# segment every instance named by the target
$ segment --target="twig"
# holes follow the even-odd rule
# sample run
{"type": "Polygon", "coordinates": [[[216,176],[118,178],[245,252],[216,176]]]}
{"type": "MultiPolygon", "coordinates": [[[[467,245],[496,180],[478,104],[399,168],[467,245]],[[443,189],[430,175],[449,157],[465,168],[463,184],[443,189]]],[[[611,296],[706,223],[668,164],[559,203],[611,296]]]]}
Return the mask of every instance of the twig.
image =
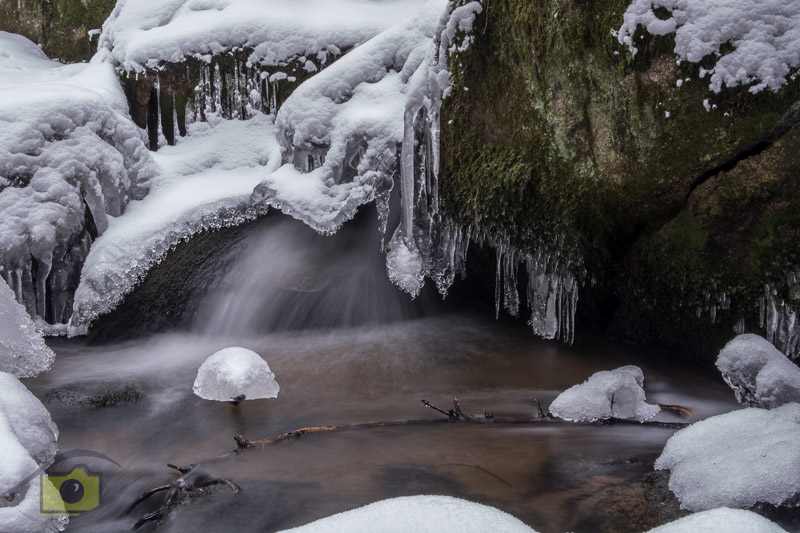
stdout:
{"type": "Polygon", "coordinates": [[[542,408],[541,404],[537,398],[533,398],[537,406],[539,418],[544,419],[549,418],[545,413],[542,408]]]}
{"type": "Polygon", "coordinates": [[[679,405],[661,404],[659,402],[658,406],[663,410],[672,412],[683,418],[688,418],[692,416],[692,411],[685,407],[679,405]]]}

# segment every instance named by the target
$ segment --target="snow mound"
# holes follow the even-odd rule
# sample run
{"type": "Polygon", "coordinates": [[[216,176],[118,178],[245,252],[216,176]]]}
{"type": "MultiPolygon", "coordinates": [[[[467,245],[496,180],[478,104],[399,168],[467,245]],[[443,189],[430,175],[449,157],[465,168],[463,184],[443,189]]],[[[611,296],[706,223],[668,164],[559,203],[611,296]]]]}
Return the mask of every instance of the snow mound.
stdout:
{"type": "Polygon", "coordinates": [[[709,55],[715,58],[715,64],[709,71],[701,70],[702,77],[710,74],[709,89],[718,93],[724,86],[751,85],[750,92],[757,93],[766,88],[776,91],[786,84],[787,77],[800,66],[800,2],[796,0],[741,0],[733,3],[729,0],[688,1],[684,0],[633,0],[624,15],[624,22],[617,34],[618,39],[635,54],[637,50],[632,39],[639,24],[654,36],[675,33],[675,53],[679,59],[697,63],[709,55]],[[669,11],[668,18],[660,18],[654,10],[659,7],[669,11]],[[729,52],[722,52],[723,44],[734,49],[729,52]]]}
{"type": "Polygon", "coordinates": [[[0,530],[8,532],[33,532],[62,530],[67,521],[66,515],[45,516],[39,515],[39,475],[53,463],[57,448],[58,431],[48,412],[38,399],[12,375],[0,371],[0,447],[4,456],[0,464],[0,530]]]}
{"type": "Polygon", "coordinates": [[[0,265],[7,283],[32,315],[37,315],[52,323],[67,322],[71,309],[70,294],[75,288],[80,267],[93,238],[106,231],[109,217],[121,214],[129,200],[144,195],[153,170],[152,160],[140,137],[140,132],[127,117],[127,104],[112,66],[99,54],[88,64],[64,65],[46,58],[36,45],[21,36],[0,32],[0,213],[0,265]]]}
{"type": "Polygon", "coordinates": [[[792,402],[800,402],[800,368],[764,338],[753,334],[738,335],[719,352],[716,364],[726,382],[735,392],[737,400],[744,405],[756,407],[771,408],[792,402]]]}
{"type": "Polygon", "coordinates": [[[783,529],[773,522],[753,512],[739,509],[719,508],[690,515],[651,530],[647,533],[787,533],[783,529]]]}
{"type": "Polygon", "coordinates": [[[274,65],[296,56],[316,56],[320,51],[350,48],[366,41],[389,26],[414,14],[425,0],[122,0],[118,0],[115,8],[103,26],[99,46],[110,51],[116,63],[126,70],[141,71],[162,61],[179,62],[187,56],[200,56],[225,52],[237,47],[253,49],[248,61],[274,65]]]}
{"type": "Polygon", "coordinates": [[[18,377],[33,377],[44,371],[48,370],[56,356],[46,344],[23,306],[17,302],[13,293],[4,281],[0,279],[0,372],[6,372],[18,377]]]}
{"type": "Polygon", "coordinates": [[[221,401],[229,401],[239,396],[244,395],[246,399],[273,398],[277,397],[280,389],[269,366],[256,352],[240,347],[230,347],[219,351],[210,356],[200,367],[193,388],[193,392],[202,399],[221,401]]]}
{"type": "Polygon", "coordinates": [[[748,508],[760,501],[778,505],[794,497],[800,490],[800,415],[800,404],[792,403],[770,410],[750,408],[711,417],[677,432],[669,440],[655,464],[655,469],[671,469],[669,486],[681,502],[681,507],[693,511],[702,511],[719,507],[748,508]]]}
{"type": "Polygon", "coordinates": [[[600,419],[619,418],[623,419],[632,418],[641,421],[649,420],[661,411],[657,405],[646,404],[643,387],[644,379],[641,369],[635,366],[625,366],[614,370],[597,372],[583,383],[574,386],[561,393],[551,404],[549,410],[554,416],[570,421],[595,421],[600,419]]]}
{"type": "Polygon", "coordinates": [[[482,533],[489,531],[507,533],[536,533],[533,529],[511,515],[492,507],[452,497],[421,495],[392,498],[377,502],[352,510],[334,515],[287,531],[298,533],[393,533],[401,531],[407,533],[482,533]]]}
{"type": "Polygon", "coordinates": [[[275,170],[280,163],[280,152],[274,139],[272,118],[258,112],[252,119],[239,121],[221,120],[212,126],[207,123],[189,124],[190,135],[175,146],[164,147],[153,156],[160,171],[151,181],[151,191],[143,200],[131,202],[123,215],[112,219],[109,229],[93,245],[86,260],[76,294],[69,335],[84,334],[93,320],[116,307],[153,265],[162,260],[168,251],[182,241],[203,230],[240,224],[264,214],[265,208],[252,208],[249,201],[253,188],[261,181],[263,174],[275,170]]]}

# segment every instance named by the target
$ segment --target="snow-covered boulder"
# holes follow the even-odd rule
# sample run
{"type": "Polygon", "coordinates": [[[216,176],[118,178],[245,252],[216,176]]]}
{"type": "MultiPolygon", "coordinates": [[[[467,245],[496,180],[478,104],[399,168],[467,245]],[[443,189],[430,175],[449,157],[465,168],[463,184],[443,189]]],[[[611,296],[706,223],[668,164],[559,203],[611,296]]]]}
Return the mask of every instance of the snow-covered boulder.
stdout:
{"type": "Polygon", "coordinates": [[[267,363],[256,352],[240,347],[229,347],[215,353],[211,356],[200,366],[193,388],[194,393],[203,399],[221,401],[231,401],[243,395],[246,399],[273,398],[278,396],[280,388],[274,376],[267,363]]]}
{"type": "Polygon", "coordinates": [[[737,400],[744,405],[756,407],[771,408],[792,402],[800,402],[800,368],[764,338],[754,334],[744,334],[738,336],[728,343],[719,353],[716,364],[726,382],[734,390],[737,400]]]}
{"type": "Polygon", "coordinates": [[[80,267],[93,239],[108,228],[110,217],[122,213],[129,199],[145,195],[148,181],[155,171],[148,151],[141,140],[139,131],[127,116],[127,104],[113,67],[101,53],[89,63],[66,65],[48,59],[35,44],[21,36],[0,31],[0,214],[0,265],[4,268],[2,274],[17,298],[31,313],[56,323],[64,323],[71,313],[71,293],[77,285],[80,267]]]}
{"type": "Polygon", "coordinates": [[[334,515],[287,531],[298,533],[391,533],[399,532],[420,533],[482,533],[490,531],[508,533],[536,533],[533,529],[511,515],[492,507],[448,496],[439,496],[420,495],[393,498],[377,502],[352,510],[334,515]]]}
{"type": "Polygon", "coordinates": [[[13,293],[4,281],[0,278],[0,372],[6,372],[18,377],[32,377],[49,369],[56,356],[44,342],[43,338],[23,306],[17,302],[13,293]]]}
{"type": "Polygon", "coordinates": [[[790,403],[771,410],[750,408],[715,416],[694,424],[676,433],[670,438],[655,465],[655,469],[667,469],[671,470],[669,486],[681,502],[681,507],[695,512],[719,507],[748,508],[760,501],[778,505],[800,493],[800,404],[790,403]]]}
{"type": "Polygon", "coordinates": [[[0,371],[0,448],[2,455],[0,462],[0,532],[33,532],[62,530],[67,520],[66,515],[39,515],[39,492],[40,474],[53,463],[57,449],[58,430],[44,406],[33,394],[12,375],[0,371]]]}
{"type": "Polygon", "coordinates": [[[771,521],[753,512],[739,509],[719,508],[690,515],[651,530],[647,533],[785,533],[784,529],[771,521]]]}
{"type": "Polygon", "coordinates": [[[549,410],[554,416],[571,421],[593,421],[601,419],[618,418],[624,419],[631,418],[641,421],[648,420],[660,412],[660,407],[645,402],[645,393],[643,389],[644,378],[641,369],[635,366],[625,366],[614,370],[597,372],[583,383],[574,386],[561,393],[550,405],[549,410]]]}

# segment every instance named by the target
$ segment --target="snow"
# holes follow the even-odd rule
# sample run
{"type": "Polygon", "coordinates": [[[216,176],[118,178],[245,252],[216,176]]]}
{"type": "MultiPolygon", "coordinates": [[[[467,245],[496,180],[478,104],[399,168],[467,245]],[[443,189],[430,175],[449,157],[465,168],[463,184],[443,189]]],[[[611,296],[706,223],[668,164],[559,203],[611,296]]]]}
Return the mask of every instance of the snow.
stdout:
{"type": "Polygon", "coordinates": [[[753,334],[738,335],[719,352],[716,364],[726,382],[734,391],[739,402],[748,406],[771,408],[792,402],[800,402],[800,368],[764,338],[753,334]]]}
{"type": "Polygon", "coordinates": [[[401,531],[405,533],[482,533],[490,531],[501,533],[536,533],[533,529],[511,515],[495,508],[452,497],[442,496],[419,495],[393,498],[376,502],[356,509],[334,515],[287,531],[297,533],[392,533],[401,531]]]}
{"type": "Polygon", "coordinates": [[[44,406],[17,378],[8,373],[0,372],[0,446],[3,456],[0,467],[0,530],[7,532],[33,532],[62,530],[67,520],[66,515],[44,516],[39,514],[39,474],[53,463],[57,449],[58,430],[44,406]]]}
{"type": "Polygon", "coordinates": [[[269,366],[256,352],[240,347],[229,347],[214,353],[199,367],[198,372],[193,388],[194,393],[203,399],[221,401],[229,401],[243,395],[246,399],[273,398],[277,397],[280,389],[269,366]]]}
{"type": "Polygon", "coordinates": [[[778,505],[800,493],[800,417],[800,404],[790,403],[771,410],[749,408],[712,417],[680,430],[669,439],[661,455],[656,461],[655,469],[671,469],[669,487],[680,500],[682,508],[692,511],[702,511],[719,507],[748,508],[760,501],[778,505]]]}
{"type": "Polygon", "coordinates": [[[0,213],[0,262],[4,277],[20,302],[24,302],[29,312],[43,317],[48,313],[56,323],[67,319],[70,305],[62,298],[52,297],[48,306],[47,293],[58,294],[66,292],[82,258],[90,242],[92,230],[101,235],[108,227],[108,217],[120,215],[129,199],[144,195],[153,170],[152,161],[137,129],[128,119],[126,102],[112,66],[99,54],[88,64],[64,65],[47,59],[36,45],[21,36],[0,32],[0,213]],[[87,212],[95,228],[87,226],[87,212]],[[37,279],[31,274],[36,268],[37,279]]]}
{"type": "Polygon", "coordinates": [[[626,44],[634,54],[638,51],[633,42],[634,33],[640,24],[652,35],[675,33],[675,53],[680,59],[696,63],[711,55],[715,65],[709,70],[701,70],[701,77],[710,74],[709,88],[717,93],[725,86],[750,85],[750,92],[757,93],[766,88],[776,91],[786,84],[788,78],[800,65],[800,0],[710,0],[698,1],[676,0],[633,0],[624,15],[624,23],[616,34],[620,42],[626,44]],[[656,7],[665,8],[671,15],[663,21],[653,12],[656,7]],[[734,50],[723,54],[720,47],[730,44],[734,50]]]}
{"type": "Polygon", "coordinates": [[[109,229],[93,245],[86,260],[75,296],[74,311],[70,325],[70,335],[83,334],[96,317],[113,309],[155,263],[160,261],[173,246],[202,230],[238,224],[264,214],[266,210],[250,208],[250,194],[265,174],[277,168],[280,163],[280,154],[273,132],[273,118],[258,113],[250,120],[218,121],[213,124],[197,123],[189,125],[189,136],[175,146],[164,147],[153,155],[159,172],[151,181],[150,193],[142,200],[131,202],[123,215],[109,220],[109,229]]]}
{"type": "Polygon", "coordinates": [[[690,515],[651,530],[648,533],[786,533],[783,529],[773,522],[753,512],[739,509],[719,508],[690,515]]]}
{"type": "Polygon", "coordinates": [[[6,372],[18,377],[33,377],[49,369],[56,356],[46,344],[24,307],[17,302],[13,293],[5,282],[0,278],[0,372],[6,372]]]}
{"type": "Polygon", "coordinates": [[[649,420],[661,411],[657,405],[646,404],[643,386],[644,378],[641,369],[635,366],[625,366],[614,370],[597,372],[581,384],[576,385],[561,393],[550,405],[549,410],[554,416],[570,421],[592,421],[611,418],[633,418],[640,421],[649,420]]]}
{"type": "Polygon", "coordinates": [[[253,49],[247,62],[274,65],[296,56],[315,56],[328,50],[335,55],[368,40],[398,21],[410,17],[420,9],[425,0],[118,0],[115,8],[103,27],[98,46],[110,51],[115,62],[127,71],[141,71],[162,61],[180,62],[187,56],[218,54],[237,48],[253,49]]]}

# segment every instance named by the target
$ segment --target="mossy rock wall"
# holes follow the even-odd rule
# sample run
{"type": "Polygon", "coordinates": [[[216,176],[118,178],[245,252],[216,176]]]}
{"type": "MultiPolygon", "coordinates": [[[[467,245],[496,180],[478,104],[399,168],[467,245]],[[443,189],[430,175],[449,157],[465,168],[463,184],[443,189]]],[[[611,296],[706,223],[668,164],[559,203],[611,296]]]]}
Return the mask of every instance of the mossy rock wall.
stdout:
{"type": "MultiPolygon", "coordinates": [[[[576,249],[599,284],[580,293],[585,317],[640,341],[674,345],[706,355],[733,331],[722,312],[714,325],[707,315],[698,319],[690,303],[709,281],[718,280],[718,292],[738,290],[733,302],[750,305],[741,295],[763,291],[764,271],[752,261],[754,230],[702,216],[709,186],[730,191],[715,201],[734,202],[745,217],[729,212],[727,216],[769,228],[765,213],[781,213],[784,220],[797,205],[783,197],[796,173],[791,148],[763,149],[785,134],[797,117],[786,115],[800,96],[800,81],[794,81],[777,93],[765,91],[753,96],[745,86],[713,94],[699,74],[702,65],[676,62],[672,38],[647,36],[640,30],[634,38],[640,51],[634,58],[610,33],[621,26],[628,0],[492,0],[478,19],[472,45],[466,53],[449,58],[455,86],[443,107],[441,204],[450,217],[508,237],[519,248],[563,247],[576,249]],[[762,185],[740,189],[725,185],[733,173],[741,183],[750,183],[752,170],[764,166],[748,159],[758,156],[782,160],[762,185]],[[660,322],[685,321],[687,325],[713,341],[699,348],[681,339],[682,326],[654,327],[660,322]],[[666,247],[663,237],[671,232],[686,235],[666,247]],[[721,262],[745,265],[720,274],[721,262]],[[782,149],[785,159],[773,154],[782,149]]],[[[763,254],[783,254],[794,238],[790,227],[780,238],[760,242],[769,249],[763,254]]]]}
{"type": "Polygon", "coordinates": [[[115,0],[0,0],[0,30],[20,34],[41,45],[44,52],[50,57],[59,59],[65,62],[76,62],[88,60],[97,49],[97,36],[90,39],[88,32],[94,29],[100,29],[115,5],[115,0]]]}

